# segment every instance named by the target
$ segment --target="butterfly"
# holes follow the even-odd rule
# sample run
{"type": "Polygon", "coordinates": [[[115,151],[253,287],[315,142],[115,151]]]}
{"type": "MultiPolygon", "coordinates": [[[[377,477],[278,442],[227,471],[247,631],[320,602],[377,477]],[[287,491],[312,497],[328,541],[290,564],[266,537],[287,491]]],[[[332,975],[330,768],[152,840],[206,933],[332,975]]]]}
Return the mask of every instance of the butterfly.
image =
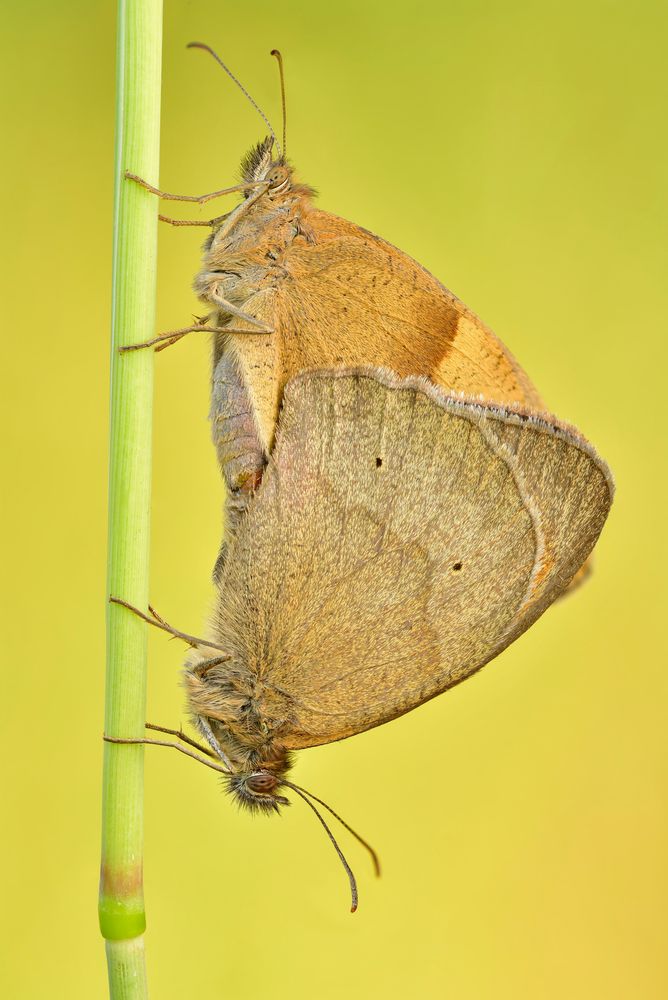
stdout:
{"type": "Polygon", "coordinates": [[[579,434],[549,416],[537,390],[506,348],[470,310],[413,259],[367,230],[315,207],[311,187],[301,182],[285,156],[285,101],[282,149],[272,129],[243,159],[241,184],[205,196],[171,196],[130,175],[158,196],[201,203],[236,190],[244,197],[234,210],[212,220],[194,290],[212,311],[193,326],[170,332],[136,347],[169,345],[195,329],[214,333],[211,416],[214,441],[229,493],[225,534],[216,568],[217,596],[207,639],[181,634],[154,614],[142,617],[191,642],[185,683],[192,720],[208,745],[194,749],[168,743],[221,771],[237,801],[251,809],[273,811],[286,804],[285,789],[292,789],[317,812],[349,875],[354,909],[358,896],[353,874],[315,803],[331,808],[288,778],[294,751],[351,736],[397,717],[469,676],[521,634],[577,578],[602,527],[613,495],[609,470],[579,434]]]}
{"type": "MultiPolygon", "coordinates": [[[[262,480],[229,540],[228,555],[220,575],[208,634],[202,639],[185,636],[193,647],[184,676],[191,719],[239,803],[253,810],[274,811],[286,804],[285,789],[316,798],[288,779],[295,751],[343,739],[390,721],[469,677],[521,635],[567,587],[595,545],[610,508],[614,489],[609,469],[576,430],[516,406],[506,407],[443,390],[427,380],[370,366],[307,371],[286,383],[274,444],[262,480]]],[[[320,814],[350,877],[355,909],[358,894],[353,875],[320,814]]]]}

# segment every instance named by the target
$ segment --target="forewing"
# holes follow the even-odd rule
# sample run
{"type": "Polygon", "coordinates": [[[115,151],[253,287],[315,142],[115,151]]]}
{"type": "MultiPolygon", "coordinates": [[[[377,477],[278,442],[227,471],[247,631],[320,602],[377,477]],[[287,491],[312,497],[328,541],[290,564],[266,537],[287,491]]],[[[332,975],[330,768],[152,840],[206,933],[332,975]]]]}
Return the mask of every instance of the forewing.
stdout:
{"type": "Polygon", "coordinates": [[[294,243],[285,260],[290,279],[282,282],[276,294],[274,322],[279,333],[283,380],[287,380],[305,369],[328,366],[380,365],[403,376],[422,375],[446,389],[482,396],[507,406],[514,402],[540,411],[545,408],[535,388],[502,342],[455,296],[407,254],[359,226],[325,212],[314,211],[308,216],[315,242],[294,243]]]}
{"type": "Polygon", "coordinates": [[[368,370],[311,373],[294,380],[286,389],[276,446],[260,488],[232,541],[214,621],[216,635],[257,679],[257,697],[264,713],[273,719],[286,746],[298,748],[343,738],[394,718],[470,675],[525,630],[564,588],[587,557],[605,520],[611,494],[607,470],[580,438],[533,418],[448,397],[420,379],[400,380],[386,372],[368,370]]]}

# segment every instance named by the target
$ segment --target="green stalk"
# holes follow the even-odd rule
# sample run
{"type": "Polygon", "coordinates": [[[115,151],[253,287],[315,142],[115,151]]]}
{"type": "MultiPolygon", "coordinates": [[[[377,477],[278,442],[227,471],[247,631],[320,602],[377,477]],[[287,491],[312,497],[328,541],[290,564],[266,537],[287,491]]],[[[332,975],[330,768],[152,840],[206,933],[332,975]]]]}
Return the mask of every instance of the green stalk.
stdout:
{"type": "MultiPolygon", "coordinates": [[[[108,571],[108,592],[144,609],[148,602],[153,371],[153,352],[146,350],[120,354],[117,347],[146,340],[154,334],[157,243],[157,203],[155,197],[124,177],[126,169],[158,185],[162,26],[162,0],[118,0],[115,183],[112,306],[108,571]]],[[[99,910],[100,928],[107,942],[110,994],[113,1000],[147,997],[143,936],[145,925],[142,872],[143,842],[143,746],[104,744],[102,847],[99,910]]],[[[147,639],[145,625],[124,608],[110,604],[107,611],[107,656],[105,734],[133,738],[144,737],[147,639]]]]}

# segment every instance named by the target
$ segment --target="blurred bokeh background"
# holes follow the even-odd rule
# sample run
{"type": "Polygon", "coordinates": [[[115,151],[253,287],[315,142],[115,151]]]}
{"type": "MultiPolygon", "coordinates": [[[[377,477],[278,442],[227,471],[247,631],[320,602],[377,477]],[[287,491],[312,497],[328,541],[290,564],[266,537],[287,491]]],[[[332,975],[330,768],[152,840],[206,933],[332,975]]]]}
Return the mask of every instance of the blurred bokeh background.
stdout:
{"type": "MultiPolygon", "coordinates": [[[[319,192],[321,206],[379,233],[422,262],[490,324],[519,358],[557,414],[579,426],[610,463],[619,488],[588,585],[558,605],[480,675],[396,722],[343,743],[302,753],[295,774],[373,841],[384,860],[384,878],[375,882],[362,851],[341,836],[360,881],[361,910],[349,916],[345,875],[313,817],[299,802],[275,821],[238,814],[208,770],[157,749],[146,754],[146,866],[149,981],[155,998],[453,997],[459,1000],[664,998],[668,993],[666,960],[667,836],[665,447],[662,408],[666,379],[666,6],[649,0],[363,2],[167,0],[165,12],[161,182],[166,189],[195,194],[236,182],[239,158],[264,132],[254,111],[211,59],[184,46],[197,38],[216,47],[279,127],[278,72],[268,50],[279,45],[286,59],[290,156],[319,192]]],[[[115,11],[112,3],[26,1],[5,10],[3,40],[2,242],[4,505],[3,687],[3,958],[0,981],[3,997],[90,999],[106,994],[106,970],[96,917],[104,650],[108,361],[113,144],[115,11]]],[[[221,485],[206,425],[210,346],[195,335],[156,358],[151,600],[168,619],[189,632],[201,629],[212,594],[210,574],[220,534],[221,485]]],[[[202,231],[164,229],[159,238],[158,330],[184,325],[198,308],[189,283],[197,268],[202,231]]],[[[182,721],[181,648],[158,634],[150,636],[149,718],[170,725],[182,721]]]]}

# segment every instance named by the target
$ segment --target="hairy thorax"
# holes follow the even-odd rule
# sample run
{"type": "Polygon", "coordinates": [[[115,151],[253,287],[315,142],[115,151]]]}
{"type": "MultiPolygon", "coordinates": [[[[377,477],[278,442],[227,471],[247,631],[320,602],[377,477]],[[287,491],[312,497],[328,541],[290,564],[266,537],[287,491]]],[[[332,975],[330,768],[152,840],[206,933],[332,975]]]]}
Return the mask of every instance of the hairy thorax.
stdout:
{"type": "Polygon", "coordinates": [[[268,194],[244,212],[245,202],[228,214],[205,243],[202,266],[194,281],[194,290],[202,302],[216,306],[220,326],[230,322],[231,316],[217,306],[216,298],[221,297],[242,308],[254,295],[275,289],[290,276],[285,264],[286,254],[295,241],[312,239],[307,220],[311,210],[310,195],[297,188],[273,199],[268,194]]]}
{"type": "Polygon", "coordinates": [[[203,732],[203,721],[232,766],[233,773],[243,776],[259,769],[268,771],[279,777],[285,774],[290,766],[289,755],[281,740],[282,733],[291,727],[293,712],[291,700],[262,681],[258,676],[242,666],[229,662],[205,659],[197,650],[191,656],[184,672],[184,682],[194,725],[203,732]]]}

